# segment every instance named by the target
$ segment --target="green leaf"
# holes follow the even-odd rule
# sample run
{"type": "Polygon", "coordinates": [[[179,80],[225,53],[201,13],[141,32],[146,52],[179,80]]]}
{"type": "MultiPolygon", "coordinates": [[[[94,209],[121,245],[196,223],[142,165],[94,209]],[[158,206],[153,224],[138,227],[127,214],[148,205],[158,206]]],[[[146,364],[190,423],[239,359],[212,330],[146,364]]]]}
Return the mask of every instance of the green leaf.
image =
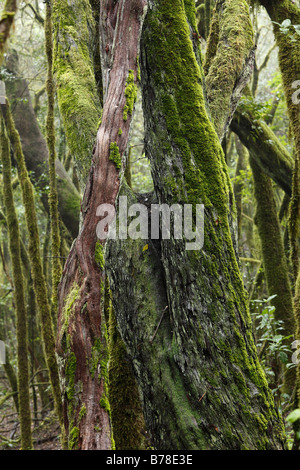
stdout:
{"type": "Polygon", "coordinates": [[[291,21],[290,19],[286,19],[281,23],[281,27],[287,28],[288,27],[291,25],[291,21]]]}
{"type": "Polygon", "coordinates": [[[293,423],[300,419],[300,409],[296,409],[294,410],[288,415],[286,419],[289,423],[293,423]]]}

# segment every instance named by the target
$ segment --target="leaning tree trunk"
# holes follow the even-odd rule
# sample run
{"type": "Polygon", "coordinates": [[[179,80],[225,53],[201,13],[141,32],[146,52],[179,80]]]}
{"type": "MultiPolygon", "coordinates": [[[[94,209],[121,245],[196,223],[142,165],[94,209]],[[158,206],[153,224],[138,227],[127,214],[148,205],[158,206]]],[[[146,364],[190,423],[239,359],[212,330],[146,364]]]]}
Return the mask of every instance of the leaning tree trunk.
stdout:
{"type": "Polygon", "coordinates": [[[146,153],[150,159],[156,196],[135,196],[124,183],[120,194],[128,197],[128,205],[138,202],[148,205],[152,202],[179,204],[205,204],[205,226],[204,245],[201,251],[186,251],[184,241],[172,237],[168,240],[110,240],[107,246],[107,263],[116,314],[122,336],[129,351],[143,396],[145,419],[156,447],[161,449],[279,449],[285,446],[281,423],[255,350],[245,292],[238,266],[232,233],[230,209],[233,203],[233,196],[219,139],[206,113],[202,87],[203,75],[197,63],[186,15],[191,18],[191,2],[186,2],[186,13],[181,0],[151,0],[144,26],[141,50],[142,87],[146,132],[146,153]]]}
{"type": "Polygon", "coordinates": [[[113,445],[110,424],[110,414],[108,398],[107,367],[108,354],[106,338],[105,319],[103,313],[104,271],[103,245],[97,240],[96,228],[99,217],[97,213],[98,206],[105,203],[114,204],[119,190],[121,170],[125,168],[125,156],[136,93],[136,85],[138,74],[138,53],[140,33],[144,15],[145,0],[127,0],[123,2],[106,0],[101,3],[100,15],[104,86],[105,93],[102,123],[99,129],[91,168],[82,204],[82,225],[80,233],[72,249],[65,267],[59,290],[59,314],[57,350],[60,357],[62,374],[65,382],[65,399],[66,423],[69,427],[69,448],[90,449],[110,449],[113,445]]]}
{"type": "MultiPolygon", "coordinates": [[[[107,260],[116,317],[142,393],[146,422],[156,447],[163,449],[278,449],[284,447],[283,429],[255,351],[245,293],[237,263],[229,210],[233,205],[233,196],[219,139],[206,114],[202,88],[203,76],[196,59],[197,43],[192,42],[182,0],[151,0],[142,43],[141,65],[146,123],[146,149],[151,160],[156,196],[135,196],[124,183],[120,194],[128,196],[128,203],[142,202],[146,205],[152,202],[205,204],[205,242],[202,251],[187,252],[182,240],[145,241],[139,240],[111,241],[107,246],[107,260]]],[[[66,418],[69,423],[71,448],[110,448],[109,411],[106,392],[106,349],[103,316],[100,309],[104,277],[103,240],[96,241],[97,208],[104,203],[115,204],[120,187],[120,169],[125,167],[125,153],[136,90],[138,45],[145,1],[140,0],[119,2],[108,0],[102,3],[102,51],[105,100],[103,115],[82,208],[83,222],[80,234],[70,253],[60,287],[58,350],[65,382],[66,418]]],[[[186,0],[187,15],[192,25],[195,12],[193,2],[186,0]]]]}

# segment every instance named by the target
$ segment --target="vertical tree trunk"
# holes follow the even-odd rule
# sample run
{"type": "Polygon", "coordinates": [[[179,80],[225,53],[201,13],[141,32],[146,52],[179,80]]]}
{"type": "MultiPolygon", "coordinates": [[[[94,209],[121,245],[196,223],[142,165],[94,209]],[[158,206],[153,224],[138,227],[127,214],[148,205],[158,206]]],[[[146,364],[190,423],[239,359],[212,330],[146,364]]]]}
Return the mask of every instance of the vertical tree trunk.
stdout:
{"type": "Polygon", "coordinates": [[[266,9],[273,23],[274,31],[276,42],[279,48],[279,62],[284,88],[288,111],[289,118],[295,146],[295,166],[293,182],[293,190],[290,208],[290,221],[289,225],[291,244],[291,256],[294,272],[294,281],[296,282],[299,265],[299,252],[298,247],[300,212],[300,106],[293,98],[300,74],[300,57],[299,53],[300,43],[300,38],[293,26],[300,24],[300,10],[298,6],[290,0],[277,0],[273,1],[267,0],[260,0],[260,2],[266,9]],[[286,29],[279,26],[285,20],[290,20],[290,24],[286,29]]]}
{"type": "Polygon", "coordinates": [[[0,150],[3,174],[3,185],[4,199],[7,215],[7,224],[9,239],[9,246],[12,265],[14,288],[14,295],[16,307],[16,323],[17,345],[17,357],[18,371],[17,375],[18,385],[18,392],[19,414],[21,433],[21,445],[23,450],[30,450],[32,446],[31,421],[29,384],[28,345],[27,313],[26,312],[24,282],[21,261],[20,234],[18,222],[13,197],[11,181],[11,163],[9,139],[7,135],[3,118],[1,114],[0,131],[0,138],[1,146],[0,150]]]}

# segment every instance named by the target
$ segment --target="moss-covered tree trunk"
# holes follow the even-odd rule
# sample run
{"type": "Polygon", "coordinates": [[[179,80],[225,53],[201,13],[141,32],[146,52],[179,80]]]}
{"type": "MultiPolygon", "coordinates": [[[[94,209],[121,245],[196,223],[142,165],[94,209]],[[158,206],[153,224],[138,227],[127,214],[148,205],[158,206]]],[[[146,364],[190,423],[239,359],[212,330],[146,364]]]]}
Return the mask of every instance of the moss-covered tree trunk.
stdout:
{"type": "Polygon", "coordinates": [[[273,23],[276,41],[279,48],[279,62],[284,88],[288,111],[289,118],[295,146],[295,168],[293,182],[293,189],[290,207],[290,222],[291,256],[293,264],[295,282],[296,282],[299,263],[299,254],[298,245],[300,214],[300,107],[298,101],[294,99],[295,89],[298,83],[300,74],[300,38],[293,26],[300,24],[300,9],[295,2],[288,0],[260,0],[261,5],[264,5],[273,23]],[[281,26],[284,21],[286,21],[286,27],[281,26]]]}
{"type": "Polygon", "coordinates": [[[236,133],[243,144],[251,153],[253,158],[263,173],[267,175],[284,190],[289,197],[292,193],[292,184],[294,165],[293,159],[289,153],[276,136],[267,125],[264,121],[256,119],[251,113],[242,107],[238,107],[231,123],[230,128],[236,133]]]}
{"type": "MultiPolygon", "coordinates": [[[[120,176],[126,165],[126,151],[136,92],[136,84],[138,76],[138,60],[139,40],[144,14],[145,0],[118,2],[106,0],[101,3],[100,18],[103,67],[104,106],[102,119],[93,153],[92,165],[90,170],[82,204],[82,228],[66,263],[59,291],[59,314],[57,350],[61,363],[61,372],[64,379],[65,407],[65,419],[69,428],[70,448],[87,449],[110,449],[114,446],[110,423],[110,407],[108,397],[108,353],[106,328],[103,307],[105,278],[104,273],[103,240],[97,240],[96,230],[99,217],[97,210],[101,204],[114,204],[120,187],[120,176]]],[[[58,68],[57,77],[61,74],[58,68]]]]}
{"type": "MultiPolygon", "coordinates": [[[[17,374],[18,392],[18,408],[21,432],[21,445],[23,450],[28,450],[32,449],[31,419],[30,403],[29,380],[28,345],[28,331],[27,316],[25,298],[25,288],[21,260],[20,231],[14,203],[11,181],[11,161],[9,141],[6,130],[3,118],[1,114],[0,123],[0,143],[1,141],[0,153],[3,172],[3,187],[4,201],[7,214],[7,223],[9,242],[9,247],[12,265],[12,269],[14,286],[14,295],[16,310],[17,359],[18,370],[17,374]]],[[[5,114],[5,106],[2,107],[5,114]]]]}
{"type": "MultiPolygon", "coordinates": [[[[150,159],[156,196],[152,200],[170,205],[174,203],[205,204],[205,226],[204,247],[199,251],[187,251],[183,240],[174,239],[158,241],[148,240],[109,240],[106,255],[115,311],[121,334],[131,357],[143,398],[145,418],[156,448],[164,449],[278,449],[284,446],[281,424],[255,349],[246,297],[236,258],[230,209],[233,205],[233,196],[219,139],[206,113],[203,92],[203,74],[196,60],[193,38],[189,25],[194,12],[191,2],[186,2],[186,11],[181,0],[150,0],[144,26],[141,51],[141,72],[146,134],[146,153],[150,159]]],[[[128,196],[128,205],[139,202],[149,205],[151,198],[134,195],[124,183],[120,194],[128,196]]]]}
{"type": "Polygon", "coordinates": [[[3,60],[4,56],[5,46],[6,42],[8,39],[10,32],[18,6],[17,0],[6,0],[3,10],[1,13],[0,24],[0,65],[2,65],[3,60]]]}
{"type": "MultiPolygon", "coordinates": [[[[11,103],[13,117],[22,142],[22,147],[28,170],[33,183],[41,190],[41,200],[46,211],[49,212],[49,206],[47,190],[49,183],[49,166],[48,161],[49,155],[46,141],[41,131],[34,111],[28,86],[28,82],[24,79],[18,77],[13,80],[6,83],[7,93],[9,99],[11,103]]],[[[62,220],[74,239],[77,236],[79,227],[80,197],[61,161],[56,158],[56,172],[58,195],[58,207],[62,220]]],[[[15,53],[11,53],[6,60],[6,68],[14,75],[19,75],[18,64],[18,59],[15,53]]]]}

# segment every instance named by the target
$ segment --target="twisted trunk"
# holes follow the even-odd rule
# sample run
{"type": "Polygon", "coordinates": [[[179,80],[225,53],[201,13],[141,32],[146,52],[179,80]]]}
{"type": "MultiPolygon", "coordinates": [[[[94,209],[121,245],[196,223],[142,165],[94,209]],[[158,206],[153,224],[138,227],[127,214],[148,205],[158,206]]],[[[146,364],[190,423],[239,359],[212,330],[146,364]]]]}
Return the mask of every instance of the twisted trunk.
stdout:
{"type": "Polygon", "coordinates": [[[102,122],[99,129],[91,167],[82,205],[82,226],[79,236],[74,244],[65,267],[59,290],[59,334],[57,344],[57,351],[60,357],[62,374],[65,378],[65,412],[70,436],[71,448],[88,449],[110,449],[114,444],[111,439],[110,414],[107,392],[107,344],[105,332],[105,319],[103,313],[104,271],[103,244],[97,241],[96,228],[98,220],[97,211],[99,204],[114,204],[119,190],[120,182],[120,172],[125,168],[125,155],[133,109],[138,69],[137,61],[140,33],[144,12],[145,0],[118,2],[106,0],[101,4],[100,20],[102,27],[102,47],[104,87],[106,91],[102,122]]]}

